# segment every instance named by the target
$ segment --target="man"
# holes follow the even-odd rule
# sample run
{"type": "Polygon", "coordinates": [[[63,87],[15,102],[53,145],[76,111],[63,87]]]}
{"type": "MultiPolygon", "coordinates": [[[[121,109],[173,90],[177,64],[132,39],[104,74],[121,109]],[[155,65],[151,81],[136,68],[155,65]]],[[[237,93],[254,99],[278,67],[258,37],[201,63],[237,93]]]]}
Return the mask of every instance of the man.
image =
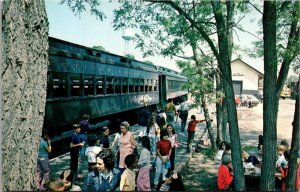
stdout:
{"type": "Polygon", "coordinates": [[[141,137],[145,135],[148,124],[149,119],[151,116],[151,112],[149,108],[148,109],[148,105],[149,104],[145,103],[143,108],[139,110],[138,117],[138,123],[140,127],[141,132],[140,135],[141,137]]]}
{"type": "Polygon", "coordinates": [[[173,105],[173,101],[170,97],[167,101],[167,105],[165,106],[165,110],[167,117],[167,122],[171,124],[175,123],[174,122],[175,115],[177,114],[176,108],[174,104],[173,105]]]}
{"type": "Polygon", "coordinates": [[[189,102],[187,100],[185,101],[184,102],[180,104],[179,109],[179,115],[181,119],[181,131],[184,131],[186,126],[187,117],[188,117],[189,106],[189,102]]]}
{"type": "Polygon", "coordinates": [[[38,190],[45,190],[45,182],[49,179],[50,173],[50,169],[49,152],[50,154],[52,149],[51,146],[51,141],[48,135],[48,131],[44,129],[42,132],[42,137],[40,141],[38,155],[37,165],[36,178],[35,177],[36,182],[36,186],[38,190]]]}
{"type": "Polygon", "coordinates": [[[70,148],[70,154],[71,158],[70,169],[71,170],[74,172],[74,178],[77,179],[78,161],[79,151],[82,146],[84,146],[84,140],[83,142],[80,136],[81,128],[79,125],[80,124],[72,124],[74,132],[71,139],[70,148]]]}

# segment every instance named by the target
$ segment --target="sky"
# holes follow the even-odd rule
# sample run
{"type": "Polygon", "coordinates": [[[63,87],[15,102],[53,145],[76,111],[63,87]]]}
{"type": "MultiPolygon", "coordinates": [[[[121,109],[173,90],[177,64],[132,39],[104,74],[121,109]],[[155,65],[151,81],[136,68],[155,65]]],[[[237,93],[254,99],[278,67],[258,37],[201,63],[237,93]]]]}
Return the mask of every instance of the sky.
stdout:
{"type": "MultiPolygon", "coordinates": [[[[60,5],[58,0],[46,0],[46,10],[49,22],[49,36],[89,47],[96,45],[100,45],[104,47],[106,51],[119,55],[124,55],[125,51],[125,42],[122,38],[122,31],[114,31],[112,26],[113,18],[113,9],[119,6],[116,1],[110,4],[108,0],[101,0],[101,7],[107,17],[103,21],[97,20],[95,16],[90,15],[89,12],[82,13],[80,17],[75,15],[70,9],[67,4],[60,5]]],[[[136,60],[144,61],[148,60],[153,62],[156,65],[160,65],[177,71],[181,71],[176,65],[176,59],[171,59],[158,56],[143,58],[142,53],[139,49],[135,49],[134,40],[129,43],[129,52],[134,55],[136,60]]],[[[234,40],[236,44],[243,48],[248,48],[252,46],[251,42],[257,39],[250,34],[237,31],[234,34],[234,40]]],[[[255,33],[259,28],[257,22],[251,22],[252,19],[261,17],[258,12],[253,11],[250,17],[245,17],[241,22],[247,30],[251,31],[251,33],[255,33]]],[[[263,73],[263,61],[258,59],[252,59],[242,53],[242,60],[249,64],[263,73]]],[[[233,61],[237,56],[234,55],[232,58],[233,61]]]]}

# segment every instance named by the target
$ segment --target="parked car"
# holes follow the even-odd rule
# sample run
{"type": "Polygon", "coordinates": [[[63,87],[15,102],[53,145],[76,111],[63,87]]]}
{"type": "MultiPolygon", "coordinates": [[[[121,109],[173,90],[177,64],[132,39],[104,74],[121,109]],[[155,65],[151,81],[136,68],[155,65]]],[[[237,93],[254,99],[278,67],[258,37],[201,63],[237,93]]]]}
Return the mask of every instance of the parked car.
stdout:
{"type": "Polygon", "coordinates": [[[251,108],[252,107],[257,105],[258,103],[259,105],[259,101],[255,96],[248,94],[242,94],[240,97],[241,101],[241,105],[244,106],[251,108]],[[250,102],[250,106],[249,104],[250,102]]]}

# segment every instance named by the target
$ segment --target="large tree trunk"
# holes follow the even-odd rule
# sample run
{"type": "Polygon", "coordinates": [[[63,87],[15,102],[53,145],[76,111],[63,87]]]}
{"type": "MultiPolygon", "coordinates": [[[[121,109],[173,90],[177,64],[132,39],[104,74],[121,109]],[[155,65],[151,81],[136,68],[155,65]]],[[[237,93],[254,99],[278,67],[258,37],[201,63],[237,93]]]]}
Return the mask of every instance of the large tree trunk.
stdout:
{"type": "Polygon", "coordinates": [[[267,191],[273,191],[275,187],[275,179],[274,175],[275,171],[276,151],[277,131],[277,118],[279,97],[276,93],[277,62],[276,49],[276,1],[264,1],[263,20],[263,24],[264,46],[264,91],[263,114],[263,134],[264,138],[263,145],[263,158],[261,179],[260,186],[260,190],[267,191]]]}
{"type": "Polygon", "coordinates": [[[227,138],[227,126],[228,120],[227,109],[227,105],[225,101],[223,101],[222,106],[222,131],[223,141],[229,142],[229,138],[227,138]]]}
{"type": "Polygon", "coordinates": [[[291,149],[290,154],[291,152],[291,158],[289,162],[288,174],[286,186],[286,190],[289,191],[293,191],[295,187],[295,180],[297,165],[297,159],[299,150],[300,142],[300,118],[299,120],[300,112],[299,114],[300,106],[300,76],[299,74],[298,79],[297,94],[295,108],[293,126],[293,131],[292,136],[291,149]]]}
{"type": "Polygon", "coordinates": [[[216,141],[217,147],[220,146],[221,141],[224,136],[222,136],[222,130],[221,132],[222,122],[222,116],[223,116],[221,103],[220,102],[220,93],[222,89],[220,78],[218,71],[215,71],[216,83],[216,90],[217,94],[216,99],[216,115],[217,123],[217,137],[216,141]]]}
{"type": "Polygon", "coordinates": [[[211,127],[211,121],[209,113],[208,106],[206,102],[205,96],[203,93],[201,96],[201,100],[204,112],[204,116],[206,121],[206,124],[207,128],[211,143],[212,150],[214,151],[216,150],[216,146],[214,142],[214,137],[213,133],[211,129],[212,125],[211,127]]]}
{"type": "Polygon", "coordinates": [[[232,157],[235,177],[234,178],[235,186],[236,190],[240,191],[245,190],[245,185],[244,172],[241,155],[241,145],[240,141],[238,124],[237,113],[232,83],[231,60],[232,46],[233,48],[232,37],[232,30],[231,26],[233,21],[234,7],[234,1],[226,1],[227,9],[227,22],[225,22],[225,18],[222,13],[222,7],[220,3],[221,2],[211,1],[213,8],[217,25],[219,49],[219,54],[218,63],[222,73],[223,87],[225,94],[225,101],[227,105],[230,138],[232,149],[232,157]]]}
{"type": "Polygon", "coordinates": [[[2,190],[7,191],[32,191],[34,188],[34,178],[36,167],[38,144],[40,139],[43,123],[46,98],[47,67],[48,61],[48,22],[45,9],[45,5],[43,0],[7,0],[3,2],[2,18],[3,40],[3,61],[1,65],[2,71],[1,75],[3,83],[2,118],[3,122],[2,133],[2,190]]]}

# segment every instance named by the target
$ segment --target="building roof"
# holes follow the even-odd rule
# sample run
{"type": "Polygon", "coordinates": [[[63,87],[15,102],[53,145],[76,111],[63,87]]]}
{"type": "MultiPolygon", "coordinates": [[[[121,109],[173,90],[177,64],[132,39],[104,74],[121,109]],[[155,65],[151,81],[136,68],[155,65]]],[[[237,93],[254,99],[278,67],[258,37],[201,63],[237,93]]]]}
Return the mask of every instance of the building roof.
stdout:
{"type": "Polygon", "coordinates": [[[245,65],[249,67],[255,71],[261,76],[263,77],[265,75],[263,73],[253,67],[247,63],[243,61],[239,58],[236,59],[231,62],[232,63],[236,61],[239,61],[245,65]]]}

